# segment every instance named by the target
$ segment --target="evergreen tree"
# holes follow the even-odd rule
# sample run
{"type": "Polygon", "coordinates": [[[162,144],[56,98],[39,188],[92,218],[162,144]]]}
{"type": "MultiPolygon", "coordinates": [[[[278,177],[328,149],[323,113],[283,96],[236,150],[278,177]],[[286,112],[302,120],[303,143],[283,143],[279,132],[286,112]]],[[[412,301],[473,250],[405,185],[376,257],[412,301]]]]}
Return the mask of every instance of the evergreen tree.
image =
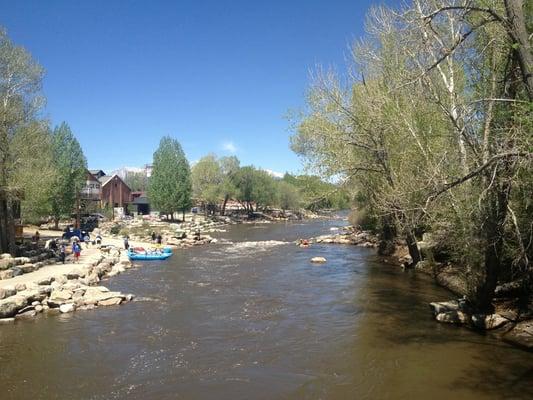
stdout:
{"type": "Polygon", "coordinates": [[[154,154],[153,159],[153,170],[149,186],[149,196],[154,208],[165,214],[172,216],[176,211],[180,210],[184,213],[191,205],[192,184],[190,167],[181,146],[178,141],[165,135],[161,140],[158,148],[154,154]]]}
{"type": "Polygon", "coordinates": [[[52,135],[52,145],[53,159],[57,176],[54,185],[52,189],[51,206],[55,224],[57,229],[59,219],[64,215],[69,215],[74,211],[77,197],[84,184],[86,177],[87,162],[80,145],[67,123],[63,122],[61,125],[55,128],[52,135]]]}

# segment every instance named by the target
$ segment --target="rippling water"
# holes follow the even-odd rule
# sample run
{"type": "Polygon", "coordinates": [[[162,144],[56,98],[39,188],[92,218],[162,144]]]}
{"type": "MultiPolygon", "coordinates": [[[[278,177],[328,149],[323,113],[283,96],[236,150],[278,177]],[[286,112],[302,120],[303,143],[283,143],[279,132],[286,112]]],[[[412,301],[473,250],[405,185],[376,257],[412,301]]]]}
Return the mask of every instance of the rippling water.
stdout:
{"type": "Polygon", "coordinates": [[[318,245],[303,250],[292,243],[295,239],[327,233],[331,227],[341,225],[340,221],[232,226],[218,244],[180,251],[168,261],[149,264],[116,277],[105,283],[111,288],[137,294],[136,301],[122,306],[50,317],[44,316],[10,326],[0,326],[0,399],[383,399],[533,399],[533,355],[463,329],[435,323],[431,318],[427,302],[449,298],[449,293],[435,286],[424,276],[403,272],[397,268],[380,264],[371,250],[348,246],[318,245]],[[308,260],[314,256],[324,256],[329,261],[323,265],[312,265],[308,260]]]}

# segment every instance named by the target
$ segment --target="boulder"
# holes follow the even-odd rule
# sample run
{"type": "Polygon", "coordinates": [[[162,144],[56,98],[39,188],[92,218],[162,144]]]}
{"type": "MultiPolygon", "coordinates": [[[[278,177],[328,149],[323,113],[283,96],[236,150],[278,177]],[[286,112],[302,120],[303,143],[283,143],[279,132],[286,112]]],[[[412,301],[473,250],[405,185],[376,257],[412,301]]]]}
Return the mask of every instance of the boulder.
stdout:
{"type": "Polygon", "coordinates": [[[19,276],[23,274],[23,272],[20,267],[15,267],[12,269],[14,278],[15,276],[19,276]]]}
{"type": "Polygon", "coordinates": [[[40,305],[36,305],[35,307],[35,311],[38,313],[42,312],[43,311],[43,307],[45,306],[43,306],[39,304],[40,305]]]}
{"type": "Polygon", "coordinates": [[[24,297],[15,295],[17,296],[12,296],[6,299],[0,300],[0,318],[7,318],[12,317],[21,309],[27,305],[27,301],[24,297]]]}
{"type": "Polygon", "coordinates": [[[66,283],[67,283],[68,280],[66,276],[64,275],[58,275],[54,277],[54,281],[62,285],[66,283]]]}
{"type": "Polygon", "coordinates": [[[8,270],[4,270],[0,271],[0,280],[10,279],[14,277],[14,274],[13,269],[6,269],[8,270]]]}
{"type": "Polygon", "coordinates": [[[492,314],[488,315],[480,314],[473,314],[472,317],[472,322],[474,326],[480,329],[490,330],[499,328],[506,324],[510,322],[509,320],[505,318],[498,314],[492,314]]]}
{"type": "Polygon", "coordinates": [[[463,324],[467,322],[468,322],[468,316],[462,312],[457,310],[455,311],[447,311],[439,313],[436,316],[436,320],[440,322],[446,323],[459,324],[463,324]]]}
{"type": "Polygon", "coordinates": [[[9,285],[11,286],[6,286],[1,289],[2,290],[3,290],[5,294],[5,298],[12,296],[14,296],[17,292],[15,288],[16,287],[9,285]]]}
{"type": "Polygon", "coordinates": [[[71,303],[67,303],[69,304],[64,304],[60,305],[59,310],[62,313],[69,313],[75,311],[75,305],[71,303]]]}
{"type": "Polygon", "coordinates": [[[69,290],[53,290],[51,293],[50,297],[48,300],[48,304],[54,306],[52,305],[58,306],[64,303],[68,300],[72,298],[73,293],[69,290]]]}
{"type": "Polygon", "coordinates": [[[122,302],[122,298],[120,297],[114,297],[109,299],[98,301],[98,306],[107,306],[118,305],[122,302]]]}
{"type": "Polygon", "coordinates": [[[74,269],[66,274],[66,278],[69,280],[77,279],[86,275],[79,269],[74,269]]]}
{"type": "Polygon", "coordinates": [[[91,287],[87,289],[83,298],[85,305],[92,304],[97,304],[102,301],[103,301],[117,297],[124,298],[123,294],[119,292],[111,292],[109,291],[105,292],[101,291],[94,287],[91,287]]]}
{"type": "Polygon", "coordinates": [[[519,322],[512,330],[503,336],[504,340],[512,344],[528,349],[533,350],[533,320],[529,320],[527,321],[519,322]]]}
{"type": "Polygon", "coordinates": [[[47,277],[37,281],[36,283],[39,285],[50,285],[52,282],[53,277],[47,277]]]}
{"type": "Polygon", "coordinates": [[[34,264],[28,263],[23,265],[22,265],[19,267],[22,271],[23,274],[29,273],[35,271],[35,269],[34,264]]]}
{"type": "Polygon", "coordinates": [[[0,259],[0,270],[5,270],[11,268],[15,266],[15,262],[14,259],[8,258],[6,259],[0,259]]]}
{"type": "Polygon", "coordinates": [[[26,257],[16,257],[15,259],[14,257],[15,265],[22,265],[30,263],[30,258],[26,257]]]}
{"type": "Polygon", "coordinates": [[[17,292],[20,292],[26,290],[27,287],[26,286],[24,283],[19,283],[15,285],[15,288],[17,292]]]}
{"type": "Polygon", "coordinates": [[[37,313],[33,307],[32,309],[25,311],[21,312],[14,317],[17,319],[22,319],[31,318],[35,317],[37,313]]]}
{"type": "Polygon", "coordinates": [[[313,263],[325,263],[327,262],[326,258],[322,257],[314,257],[309,260],[313,263]]]}
{"type": "Polygon", "coordinates": [[[12,258],[11,254],[7,253],[4,253],[0,255],[0,259],[4,260],[5,259],[10,259],[12,258]]]}
{"type": "Polygon", "coordinates": [[[435,316],[441,313],[447,312],[450,311],[458,311],[459,309],[459,302],[455,300],[450,300],[452,301],[437,302],[433,302],[429,304],[430,307],[432,311],[435,316]]]}

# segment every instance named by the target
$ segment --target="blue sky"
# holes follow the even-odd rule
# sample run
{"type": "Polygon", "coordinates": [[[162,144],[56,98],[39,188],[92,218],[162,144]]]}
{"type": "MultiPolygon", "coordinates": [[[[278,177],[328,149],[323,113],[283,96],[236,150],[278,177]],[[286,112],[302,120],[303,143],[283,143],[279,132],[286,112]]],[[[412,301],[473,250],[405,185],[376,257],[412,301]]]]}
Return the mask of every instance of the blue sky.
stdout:
{"type": "Polygon", "coordinates": [[[343,69],[349,43],[363,33],[364,17],[371,1],[155,1],[14,1],[0,0],[2,10],[0,21],[14,42],[25,47],[46,70],[44,88],[47,104],[44,114],[55,124],[67,120],[81,143],[91,168],[100,168],[108,171],[123,166],[139,166],[149,163],[161,137],[169,134],[180,141],[191,162],[210,152],[220,155],[236,154],[243,164],[250,164],[280,172],[301,170],[301,163],[289,148],[289,123],[284,117],[289,109],[302,109],[310,72],[320,65],[343,69]]]}

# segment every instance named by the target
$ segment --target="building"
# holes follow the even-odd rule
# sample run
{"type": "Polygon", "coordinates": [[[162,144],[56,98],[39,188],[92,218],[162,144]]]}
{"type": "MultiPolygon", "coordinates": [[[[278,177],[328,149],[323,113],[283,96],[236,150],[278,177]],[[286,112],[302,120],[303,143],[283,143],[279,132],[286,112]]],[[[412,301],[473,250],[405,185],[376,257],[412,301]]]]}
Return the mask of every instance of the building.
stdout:
{"type": "Polygon", "coordinates": [[[149,200],[146,193],[147,192],[139,191],[137,192],[132,192],[132,196],[131,209],[130,211],[134,211],[142,215],[146,215],[150,214],[150,207],[149,200]]]}
{"type": "Polygon", "coordinates": [[[126,210],[127,206],[131,201],[131,190],[127,184],[117,175],[108,176],[104,174],[99,180],[101,187],[100,200],[102,207],[108,206],[113,207],[122,207],[126,210]]]}
{"type": "Polygon", "coordinates": [[[86,206],[92,203],[94,205],[98,204],[101,207],[123,207],[126,212],[128,204],[132,202],[131,190],[127,184],[116,174],[110,176],[106,175],[104,171],[100,170],[86,170],[86,180],[85,185],[80,192],[80,198],[86,206]]]}
{"type": "Polygon", "coordinates": [[[105,174],[102,170],[96,171],[96,175],[92,172],[86,169],[86,180],[85,185],[80,192],[80,199],[83,201],[100,201],[101,188],[101,184],[98,178],[98,172],[101,172],[104,176],[105,174]]]}

